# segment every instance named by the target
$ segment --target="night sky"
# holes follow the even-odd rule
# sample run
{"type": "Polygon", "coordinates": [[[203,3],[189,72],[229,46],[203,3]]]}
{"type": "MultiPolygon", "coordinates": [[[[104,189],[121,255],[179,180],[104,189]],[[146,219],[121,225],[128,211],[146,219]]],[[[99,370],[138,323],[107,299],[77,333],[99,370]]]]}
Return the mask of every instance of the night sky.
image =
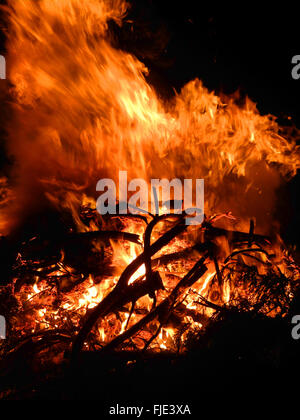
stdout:
{"type": "Polygon", "coordinates": [[[300,54],[298,17],[293,8],[287,4],[284,11],[273,3],[271,11],[259,11],[251,4],[251,8],[245,4],[240,9],[227,6],[223,11],[213,2],[210,8],[203,8],[203,2],[187,0],[182,2],[151,0],[131,0],[132,7],[126,20],[133,19],[134,23],[125,23],[122,30],[123,47],[135,53],[141,60],[147,64],[153,73],[152,77],[165,92],[175,87],[178,91],[183,84],[196,77],[200,78],[209,89],[231,93],[238,89],[257,103],[260,111],[264,113],[272,113],[278,116],[291,115],[300,126],[300,117],[298,111],[298,98],[300,101],[300,82],[291,78],[292,65],[291,60],[294,55],[300,54]]]}

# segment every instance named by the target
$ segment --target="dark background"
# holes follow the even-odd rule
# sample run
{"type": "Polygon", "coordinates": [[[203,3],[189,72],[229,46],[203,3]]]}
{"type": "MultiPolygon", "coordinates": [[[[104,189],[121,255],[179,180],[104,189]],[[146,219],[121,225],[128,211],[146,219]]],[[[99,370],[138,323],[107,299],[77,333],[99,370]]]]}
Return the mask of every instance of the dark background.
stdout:
{"type": "Polygon", "coordinates": [[[132,7],[127,17],[127,21],[132,19],[133,23],[125,23],[123,27],[123,46],[132,51],[156,73],[158,83],[165,93],[170,91],[173,87],[178,90],[186,83],[196,77],[200,78],[209,89],[231,93],[238,89],[257,103],[261,112],[279,115],[291,115],[299,124],[298,101],[300,90],[300,82],[293,80],[291,76],[291,60],[294,55],[300,54],[299,35],[299,19],[292,3],[285,3],[285,7],[272,5],[272,10],[264,11],[255,6],[231,7],[227,2],[224,11],[214,1],[208,9],[202,1],[188,0],[181,2],[175,2],[171,0],[131,0],[132,7]]]}

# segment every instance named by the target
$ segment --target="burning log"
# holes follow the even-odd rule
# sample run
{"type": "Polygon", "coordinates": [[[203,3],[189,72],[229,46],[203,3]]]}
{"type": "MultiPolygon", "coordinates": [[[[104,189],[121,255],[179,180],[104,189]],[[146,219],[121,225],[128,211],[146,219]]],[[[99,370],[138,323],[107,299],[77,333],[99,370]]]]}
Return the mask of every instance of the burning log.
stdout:
{"type": "MultiPolygon", "coordinates": [[[[161,237],[152,245],[147,244],[146,250],[135,259],[123,272],[116,286],[110,294],[104,299],[98,305],[87,318],[73,345],[73,353],[77,353],[80,350],[87,335],[99,317],[103,317],[111,310],[114,305],[118,304],[123,294],[128,295],[128,282],[137,269],[156,253],[163,247],[168,244],[171,240],[186,229],[186,225],[181,217],[178,223],[161,237]]],[[[150,226],[149,230],[151,230],[155,223],[166,218],[165,214],[164,216],[158,217],[150,226]]],[[[148,271],[148,284],[155,276],[150,276],[148,271]]],[[[147,240],[149,240],[149,236],[147,234],[147,240]]],[[[154,289],[149,293],[154,293],[154,289]]],[[[128,300],[131,300],[130,296],[128,300]]]]}
{"type": "Polygon", "coordinates": [[[107,345],[103,350],[106,351],[111,350],[119,345],[123,342],[131,337],[153,320],[157,317],[160,321],[160,325],[157,331],[153,337],[146,343],[145,348],[146,350],[153,340],[157,337],[160,330],[170,315],[170,313],[174,306],[178,297],[186,288],[191,286],[195,282],[208,270],[204,265],[204,263],[206,258],[202,258],[202,259],[198,261],[192,269],[177,285],[169,296],[152,311],[140,321],[128,330],[122,334],[117,337],[107,345]]]}

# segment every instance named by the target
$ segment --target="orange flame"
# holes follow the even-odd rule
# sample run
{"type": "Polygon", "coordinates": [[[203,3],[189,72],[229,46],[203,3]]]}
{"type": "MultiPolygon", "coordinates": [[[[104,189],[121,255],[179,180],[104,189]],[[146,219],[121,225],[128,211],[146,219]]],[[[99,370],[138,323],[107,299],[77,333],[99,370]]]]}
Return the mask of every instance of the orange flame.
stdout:
{"type": "Polygon", "coordinates": [[[131,176],[147,179],[155,177],[204,178],[206,183],[206,210],[222,211],[230,209],[238,216],[253,216],[260,220],[260,215],[268,213],[273,205],[275,189],[280,181],[280,173],[293,175],[299,167],[299,151],[292,140],[280,133],[280,129],[273,116],[260,116],[254,103],[247,99],[244,106],[238,106],[232,97],[222,99],[205,88],[198,79],[188,83],[171,102],[166,104],[158,98],[154,90],[145,80],[146,67],[133,56],[116,49],[111,45],[107,25],[108,20],[114,19],[119,25],[126,12],[127,4],[121,0],[54,0],[10,0],[7,10],[10,25],[8,43],[9,78],[13,86],[13,123],[8,128],[10,140],[8,144],[9,151],[16,159],[15,174],[16,184],[14,190],[17,197],[5,214],[3,232],[11,230],[32,207],[38,207],[42,201],[49,200],[60,208],[68,208],[74,216],[85,195],[95,197],[96,181],[105,176],[114,179],[119,170],[127,170],[131,176]]]}

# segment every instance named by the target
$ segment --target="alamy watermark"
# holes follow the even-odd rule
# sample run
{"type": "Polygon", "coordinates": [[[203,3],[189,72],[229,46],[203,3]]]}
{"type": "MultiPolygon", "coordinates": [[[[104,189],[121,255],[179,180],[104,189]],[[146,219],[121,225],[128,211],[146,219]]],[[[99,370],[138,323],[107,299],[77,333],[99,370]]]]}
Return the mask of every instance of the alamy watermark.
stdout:
{"type": "Polygon", "coordinates": [[[98,199],[96,204],[97,210],[101,215],[109,214],[113,215],[118,214],[133,214],[146,213],[159,214],[160,204],[164,213],[182,214],[184,212],[187,216],[185,222],[188,225],[195,225],[203,223],[204,213],[204,179],[184,179],[182,183],[181,179],[175,178],[170,181],[166,179],[151,179],[150,184],[150,192],[148,182],[140,178],[135,178],[128,183],[128,178],[127,171],[119,171],[118,201],[117,198],[117,188],[115,182],[111,179],[107,178],[99,180],[96,187],[96,191],[102,192],[98,199]],[[172,200],[171,197],[171,191],[173,191],[172,200]]]}
{"type": "Polygon", "coordinates": [[[0,315],[0,339],[5,339],[6,337],[6,321],[4,316],[0,315]]]}
{"type": "Polygon", "coordinates": [[[6,61],[4,56],[0,55],[0,79],[6,79],[6,61]]]}
{"type": "Polygon", "coordinates": [[[295,65],[292,69],[291,73],[292,77],[294,80],[298,80],[300,77],[300,55],[296,55],[292,57],[291,63],[295,65]]]}
{"type": "Polygon", "coordinates": [[[294,315],[291,320],[292,324],[296,324],[295,325],[292,329],[291,333],[292,337],[294,340],[298,340],[300,337],[300,315],[294,315]]]}

